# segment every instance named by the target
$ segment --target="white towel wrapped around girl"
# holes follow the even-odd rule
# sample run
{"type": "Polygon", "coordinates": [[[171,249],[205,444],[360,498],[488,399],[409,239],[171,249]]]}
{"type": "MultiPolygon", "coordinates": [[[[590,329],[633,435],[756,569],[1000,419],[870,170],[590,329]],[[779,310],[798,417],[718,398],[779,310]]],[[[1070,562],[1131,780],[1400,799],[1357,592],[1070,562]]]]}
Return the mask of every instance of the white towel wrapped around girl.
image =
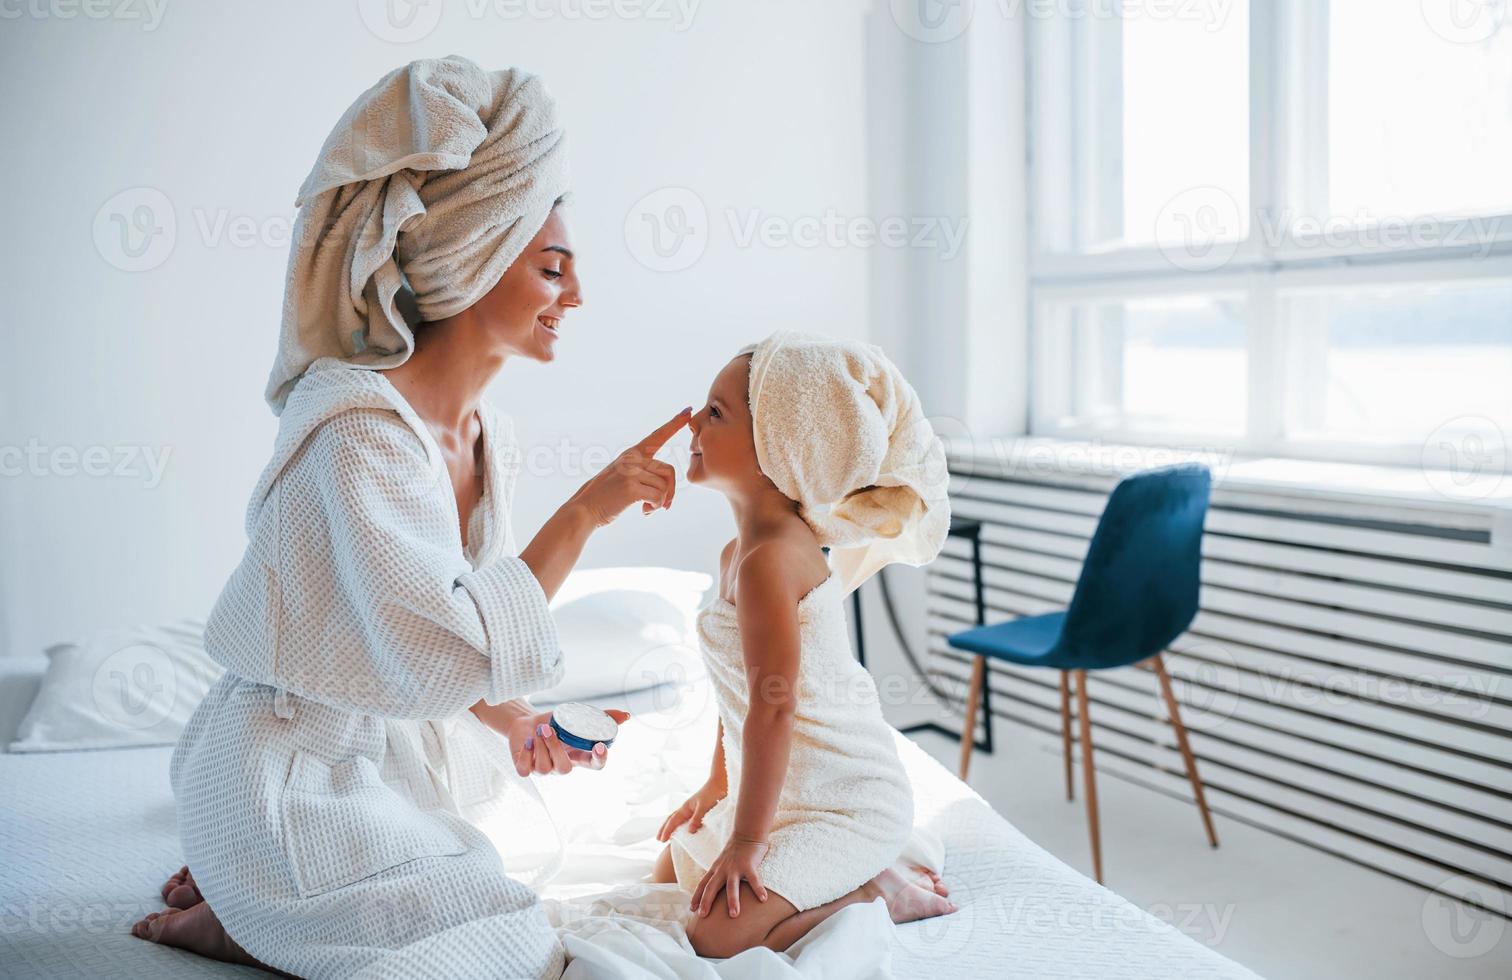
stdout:
{"type": "Polygon", "coordinates": [[[732,506],[738,533],[722,552],[720,591],[699,613],[698,630],[721,721],[708,780],[662,827],[658,837],[669,844],[657,861],[654,880],[678,882],[692,893],[689,938],[701,956],[730,956],[755,945],[784,950],[842,906],[883,898],[895,923],[954,912],[937,872],[943,861],[940,843],[914,829],[912,792],[871,677],[850,650],[843,599],[889,561],[921,565],[938,555],[950,523],[944,450],[909,383],[875,345],[782,331],[739,352],[716,376],[706,405],[693,416],[689,481],[723,492],[732,506]]]}

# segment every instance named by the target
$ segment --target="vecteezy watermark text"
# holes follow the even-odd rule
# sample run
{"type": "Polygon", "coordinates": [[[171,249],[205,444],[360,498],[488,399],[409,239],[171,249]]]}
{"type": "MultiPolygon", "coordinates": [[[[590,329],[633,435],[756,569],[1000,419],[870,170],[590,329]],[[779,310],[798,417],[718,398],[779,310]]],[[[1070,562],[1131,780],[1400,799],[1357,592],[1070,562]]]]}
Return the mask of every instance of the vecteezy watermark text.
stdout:
{"type": "MultiPolygon", "coordinates": [[[[773,214],[760,207],[726,208],[721,215],[732,243],[741,250],[757,247],[776,249],[903,248],[933,251],[947,261],[959,255],[970,227],[966,216],[930,215],[846,215],[831,206],[818,213],[791,215],[773,214]]],[[[664,273],[691,268],[705,253],[717,224],[700,195],[686,187],[668,186],[652,191],[635,202],[627,213],[623,228],[626,245],[632,256],[645,267],[664,273]]]]}
{"type": "Polygon", "coordinates": [[[71,20],[81,17],[90,20],[134,21],[141,23],[143,32],[155,31],[161,23],[168,0],[0,0],[0,20],[16,20],[25,18],[41,20],[71,20]]]}
{"type": "Polygon", "coordinates": [[[93,445],[82,447],[67,445],[47,446],[34,437],[24,445],[0,445],[0,477],[71,477],[75,476],[142,479],[144,488],[151,489],[160,484],[171,452],[171,446],[121,445],[93,445]]]}
{"type": "MultiPolygon", "coordinates": [[[[691,27],[702,0],[461,0],[453,6],[456,12],[474,22],[490,18],[509,23],[527,20],[555,20],[567,22],[636,21],[669,23],[674,33],[683,33],[691,27]]],[[[362,24],[376,37],[389,43],[404,44],[422,41],[436,30],[447,10],[446,0],[356,0],[362,24]]]]}

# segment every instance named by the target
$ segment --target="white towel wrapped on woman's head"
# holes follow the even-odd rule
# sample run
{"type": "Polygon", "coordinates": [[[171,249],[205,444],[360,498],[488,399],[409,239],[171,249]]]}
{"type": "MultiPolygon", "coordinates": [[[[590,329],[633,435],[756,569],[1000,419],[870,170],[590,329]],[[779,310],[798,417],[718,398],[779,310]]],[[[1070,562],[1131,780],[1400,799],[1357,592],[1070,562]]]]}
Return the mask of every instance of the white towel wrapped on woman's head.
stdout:
{"type": "Polygon", "coordinates": [[[413,327],[464,311],[489,291],[549,218],[553,204],[566,193],[569,179],[565,147],[553,100],[539,79],[515,68],[487,72],[466,58],[455,56],[414,61],[386,75],[350,106],[327,139],[295,202],[299,209],[288,263],[280,345],[264,396],[278,415],[290,389],[314,359],[329,356],[374,369],[394,367],[408,358],[414,346],[413,327]]]}
{"type": "Polygon", "coordinates": [[[831,565],[847,594],[887,563],[926,564],[940,554],[949,525],[948,477],[944,446],[925,416],[916,392],[879,346],[864,343],[781,330],[764,341],[741,350],[752,355],[748,388],[756,453],[760,468],[780,491],[800,505],[800,514],[830,551],[831,565]]]}

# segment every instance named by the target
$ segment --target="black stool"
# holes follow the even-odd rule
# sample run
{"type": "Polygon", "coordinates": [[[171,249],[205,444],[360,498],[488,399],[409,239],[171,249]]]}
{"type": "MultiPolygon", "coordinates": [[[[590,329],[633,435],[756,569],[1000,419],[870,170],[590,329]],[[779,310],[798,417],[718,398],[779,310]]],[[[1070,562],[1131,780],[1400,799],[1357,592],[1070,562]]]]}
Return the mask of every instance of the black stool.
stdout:
{"type": "MultiPolygon", "coordinates": [[[[965,538],[971,542],[976,614],[976,625],[985,626],[986,610],[981,538],[981,522],[970,518],[952,517],[948,532],[949,536],[965,538]]],[[[977,741],[972,733],[974,749],[991,754],[993,750],[993,727],[989,687],[984,676],[976,676],[982,670],[984,658],[975,658],[971,688],[981,690],[981,713],[983,721],[983,738],[977,741]]],[[[862,618],[861,591],[859,587],[851,594],[858,661],[865,667],[866,663],[862,618]]],[[[957,741],[963,739],[963,734],[932,721],[909,726],[899,730],[906,734],[924,731],[931,731],[957,741]]]]}

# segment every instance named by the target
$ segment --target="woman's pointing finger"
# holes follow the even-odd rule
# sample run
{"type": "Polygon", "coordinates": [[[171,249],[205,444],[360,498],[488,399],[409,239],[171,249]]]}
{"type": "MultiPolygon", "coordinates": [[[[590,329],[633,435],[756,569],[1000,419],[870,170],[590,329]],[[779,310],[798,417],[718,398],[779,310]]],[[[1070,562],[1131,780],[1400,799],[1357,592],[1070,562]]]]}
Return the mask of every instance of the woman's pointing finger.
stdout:
{"type": "Polygon", "coordinates": [[[670,420],[657,428],[639,444],[640,451],[647,456],[652,456],[663,447],[668,440],[686,425],[691,417],[692,411],[691,407],[686,407],[670,420]]]}

